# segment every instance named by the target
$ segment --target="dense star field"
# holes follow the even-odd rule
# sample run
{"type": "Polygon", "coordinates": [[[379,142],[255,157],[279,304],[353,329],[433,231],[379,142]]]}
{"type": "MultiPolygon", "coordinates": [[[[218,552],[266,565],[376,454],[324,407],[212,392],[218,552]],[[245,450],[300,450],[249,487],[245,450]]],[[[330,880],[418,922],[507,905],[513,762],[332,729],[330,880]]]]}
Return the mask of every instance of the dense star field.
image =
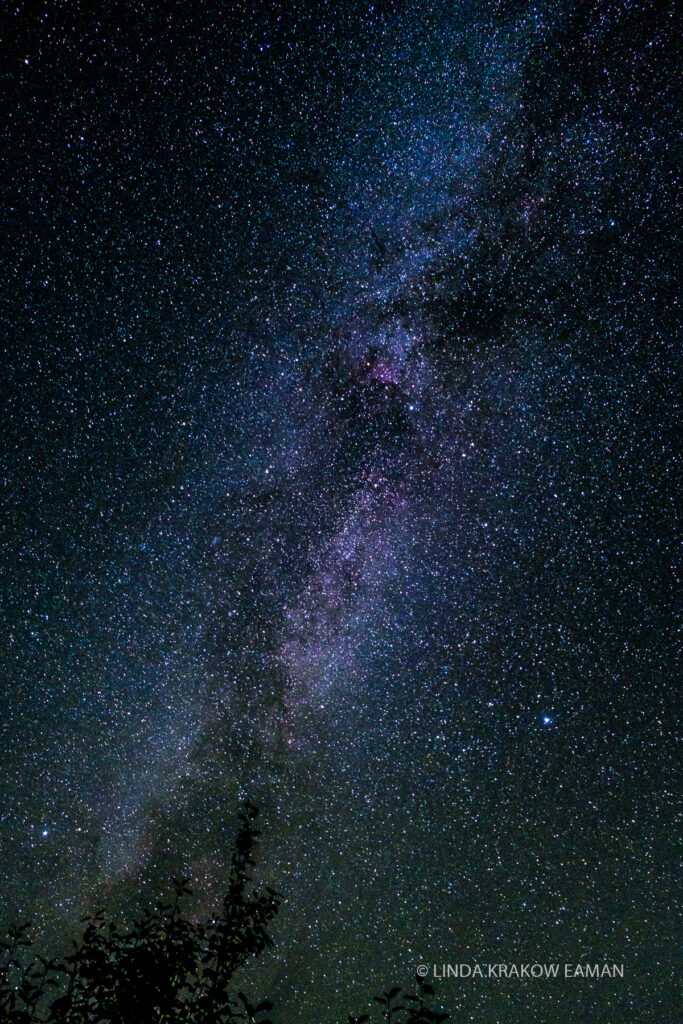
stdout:
{"type": "Polygon", "coordinates": [[[244,982],[290,1024],[330,1024],[364,1008],[381,986],[409,984],[419,963],[623,962],[624,979],[435,981],[438,997],[459,1021],[673,1023],[676,1017],[674,942],[675,649],[673,645],[676,325],[676,45],[681,33],[669,2],[433,2],[416,3],[5,4],[2,16],[3,372],[2,511],[3,689],[0,832],[2,921],[32,919],[53,952],[95,905],[123,916],[155,898],[172,874],[191,874],[203,908],[221,893],[239,800],[250,794],[262,810],[261,876],[285,894],[274,947],[244,982]]]}

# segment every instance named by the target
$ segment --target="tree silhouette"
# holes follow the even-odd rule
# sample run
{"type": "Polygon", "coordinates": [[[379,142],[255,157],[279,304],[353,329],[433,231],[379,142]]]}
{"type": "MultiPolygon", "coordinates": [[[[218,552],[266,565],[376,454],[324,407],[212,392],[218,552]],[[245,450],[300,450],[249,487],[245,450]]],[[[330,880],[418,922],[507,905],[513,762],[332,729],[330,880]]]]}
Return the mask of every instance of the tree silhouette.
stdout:
{"type": "MultiPolygon", "coordinates": [[[[193,895],[186,878],[173,879],[174,899],[146,912],[127,929],[107,920],[101,911],[85,919],[83,936],[65,960],[48,959],[38,956],[23,962],[32,945],[27,924],[11,928],[0,950],[0,1024],[221,1024],[272,1024],[267,1015],[273,1006],[268,1000],[252,1004],[244,993],[234,990],[233,979],[238,969],[272,945],[267,929],[279,910],[282,896],[271,888],[253,889],[251,869],[260,831],[255,827],[256,807],[248,800],[241,809],[227,888],[220,910],[205,923],[194,921],[181,910],[182,898],[193,895]]],[[[403,994],[397,986],[375,999],[381,1006],[382,1019],[390,1024],[442,1024],[450,1015],[428,1008],[426,998],[434,994],[430,986],[417,978],[417,994],[403,994]]],[[[363,1024],[370,1019],[367,1013],[349,1019],[350,1024],[363,1024]]]]}
{"type": "Polygon", "coordinates": [[[174,896],[170,903],[160,903],[153,912],[147,911],[126,931],[99,912],[85,920],[85,930],[73,953],[62,961],[37,958],[24,965],[20,957],[31,945],[26,924],[10,930],[9,941],[1,946],[4,956],[0,974],[0,1020],[5,1024],[23,1024],[38,1021],[54,1024],[176,1024],[252,1022],[268,1024],[264,1016],[272,1004],[265,1002],[253,1006],[242,993],[232,994],[231,983],[237,969],[272,943],[266,928],[278,912],[281,896],[268,886],[262,892],[250,887],[254,851],[260,834],[254,823],[258,810],[248,801],[241,810],[226,894],[219,912],[206,923],[196,923],[181,911],[182,898],[193,895],[185,878],[173,880],[174,896]]]}

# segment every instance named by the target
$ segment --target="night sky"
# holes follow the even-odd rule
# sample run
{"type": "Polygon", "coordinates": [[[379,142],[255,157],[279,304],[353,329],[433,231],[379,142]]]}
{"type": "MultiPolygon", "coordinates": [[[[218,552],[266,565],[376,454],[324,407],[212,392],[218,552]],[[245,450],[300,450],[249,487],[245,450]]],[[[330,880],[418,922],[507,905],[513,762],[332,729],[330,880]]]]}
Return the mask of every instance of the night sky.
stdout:
{"type": "Polygon", "coordinates": [[[123,916],[157,897],[173,873],[192,875],[202,913],[222,891],[239,801],[249,794],[263,811],[259,875],[286,895],[274,932],[277,944],[244,982],[287,1024],[330,1024],[364,1008],[380,987],[410,984],[418,963],[623,962],[624,980],[436,982],[439,1000],[463,1022],[675,1024],[674,849],[676,650],[674,646],[676,341],[676,51],[681,31],[668,1],[597,2],[249,3],[5,3],[1,17],[2,233],[2,687],[0,854],[2,921],[32,919],[53,952],[96,905],[123,916]]]}

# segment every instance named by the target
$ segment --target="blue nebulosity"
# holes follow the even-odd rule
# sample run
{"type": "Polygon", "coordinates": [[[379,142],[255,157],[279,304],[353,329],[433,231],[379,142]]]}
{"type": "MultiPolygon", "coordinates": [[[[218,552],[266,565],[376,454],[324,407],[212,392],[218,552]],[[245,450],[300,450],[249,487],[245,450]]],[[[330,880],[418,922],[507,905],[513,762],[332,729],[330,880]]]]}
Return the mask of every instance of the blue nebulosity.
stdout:
{"type": "Polygon", "coordinates": [[[674,586],[675,168],[674,10],[668,3],[596,3],[120,4],[94,15],[81,4],[5,8],[4,146],[3,599],[2,916],[34,919],[47,944],[64,941],[93,905],[126,914],[179,873],[192,876],[207,905],[222,891],[238,800],[249,793],[264,813],[261,873],[286,895],[275,945],[249,983],[272,997],[286,1020],[320,1024],[360,1009],[383,984],[409,984],[418,962],[624,962],[625,978],[591,983],[440,982],[439,998],[464,1020],[674,1022],[672,859],[675,658],[672,633],[674,586]]]}

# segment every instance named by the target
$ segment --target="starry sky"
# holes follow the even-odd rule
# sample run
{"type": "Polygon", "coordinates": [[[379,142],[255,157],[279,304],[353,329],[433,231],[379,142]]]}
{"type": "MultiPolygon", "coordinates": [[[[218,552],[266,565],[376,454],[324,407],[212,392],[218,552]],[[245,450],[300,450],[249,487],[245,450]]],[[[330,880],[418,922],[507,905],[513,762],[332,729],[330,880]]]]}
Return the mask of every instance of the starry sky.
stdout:
{"type": "Polygon", "coordinates": [[[249,794],[263,811],[260,874],[287,897],[273,931],[278,944],[248,980],[288,1024],[331,1024],[390,984],[409,985],[418,962],[623,962],[624,980],[438,982],[438,997],[461,1021],[675,1023],[674,883],[676,660],[674,642],[677,193],[674,5],[660,0],[374,3],[8,3],[2,9],[2,422],[1,513],[2,679],[0,856],[2,921],[30,918],[53,950],[94,905],[125,915],[157,895],[172,873],[192,875],[203,911],[222,891],[239,801],[249,794]]]}

